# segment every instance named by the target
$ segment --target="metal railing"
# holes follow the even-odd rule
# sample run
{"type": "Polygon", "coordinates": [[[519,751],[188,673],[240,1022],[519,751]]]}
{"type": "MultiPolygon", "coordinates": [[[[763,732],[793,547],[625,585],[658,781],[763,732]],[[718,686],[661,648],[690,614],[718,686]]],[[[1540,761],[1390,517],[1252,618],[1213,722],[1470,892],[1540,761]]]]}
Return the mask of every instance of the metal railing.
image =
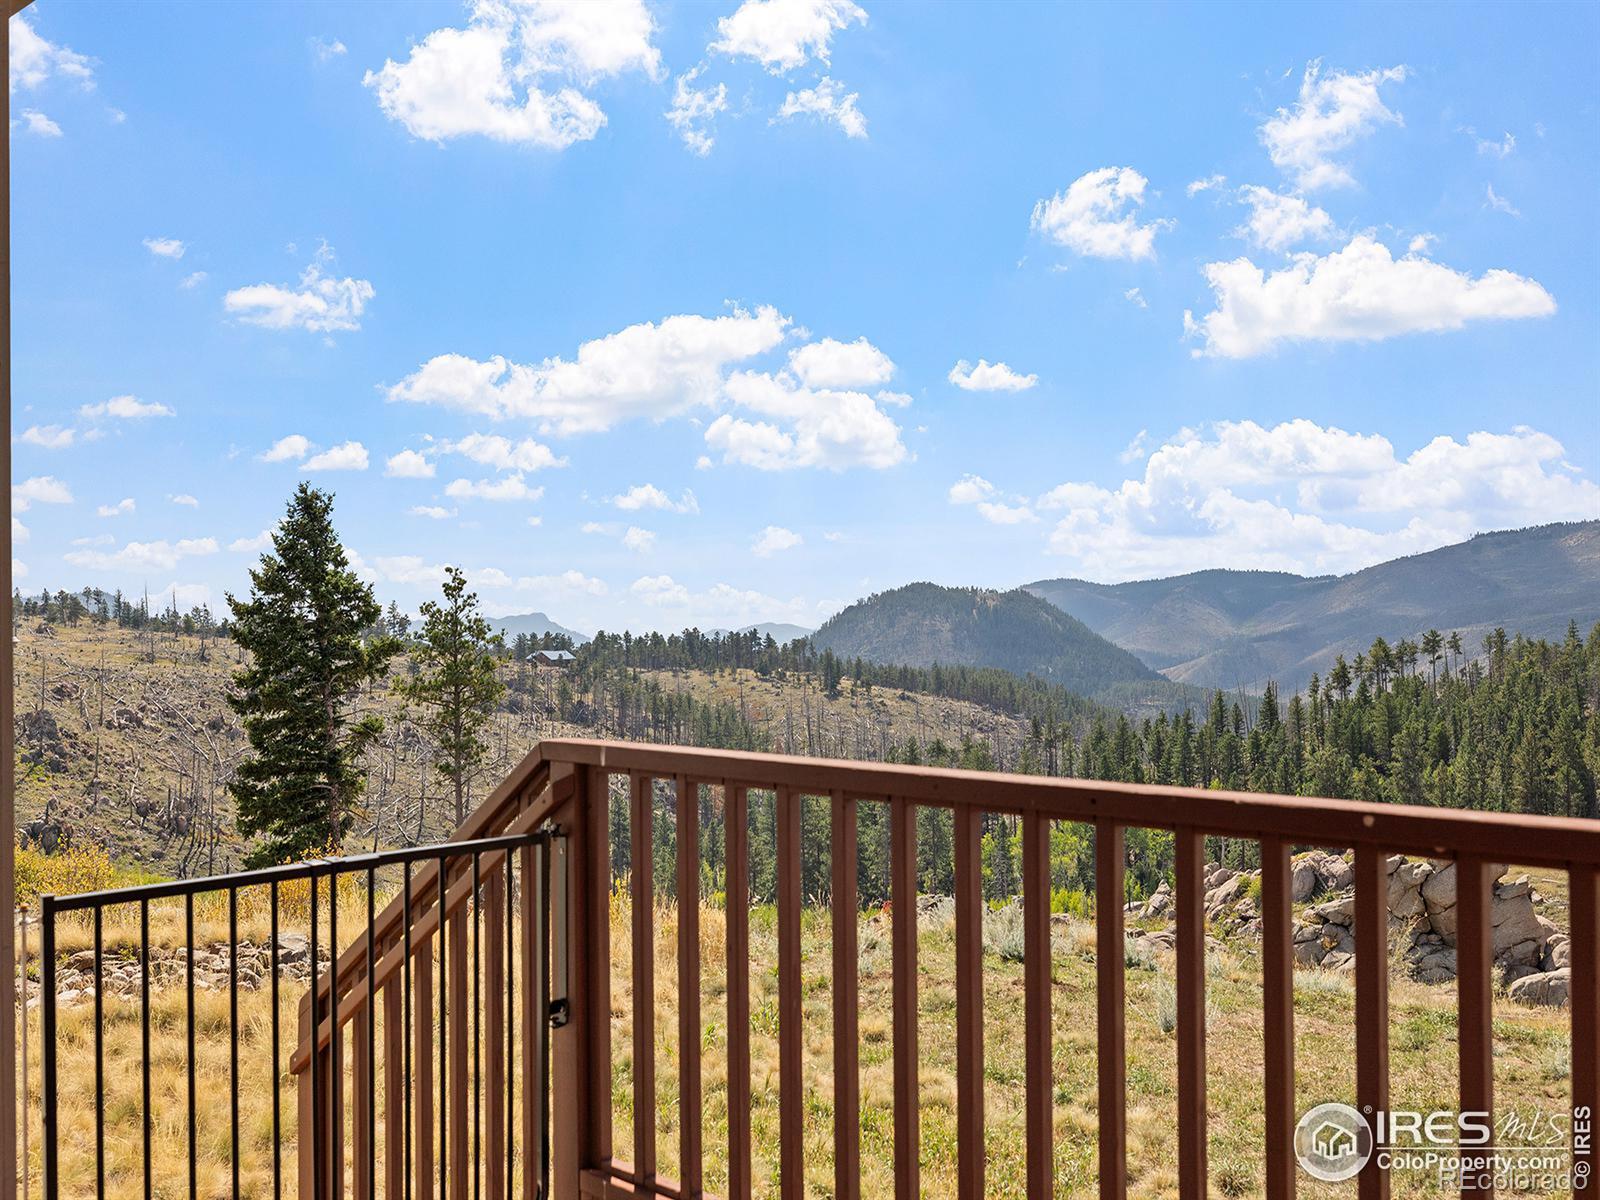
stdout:
{"type": "Polygon", "coordinates": [[[511,1196],[507,1182],[520,1170],[541,1195],[549,1190],[548,1073],[550,1013],[566,1003],[551,1000],[549,916],[551,883],[563,888],[564,839],[548,826],[436,845],[63,897],[42,896],[40,978],[44,1197],[57,1200],[70,1173],[69,1194],[106,1196],[109,1175],[121,1194],[268,1196],[399,1198],[460,1193],[470,1175],[475,1196],[511,1196]],[[138,1097],[117,1104],[125,1127],[111,1131],[122,1150],[114,1162],[107,1148],[108,1049],[116,1070],[138,1069],[138,1097]],[[80,1100],[92,1088],[92,1139],[65,1137],[59,1115],[64,1079],[80,1100]],[[62,975],[71,972],[75,1005],[93,1002],[88,1033],[62,1034],[62,975]],[[241,1132],[241,1100],[270,1088],[270,1137],[241,1132]],[[157,1126],[169,1118],[173,1080],[154,1077],[174,1062],[181,1064],[182,1132],[157,1144],[157,1126]],[[226,1092],[208,1089],[199,1076],[216,1074],[197,1039],[227,1038],[226,1092]],[[300,993],[298,1037],[282,1030],[284,989],[300,993]],[[155,979],[184,991],[180,1020],[151,991],[155,979]],[[59,952],[63,935],[90,942],[63,966],[59,952]],[[138,1024],[138,1046],[108,1044],[129,1021],[138,1024]],[[205,924],[226,927],[220,940],[196,939],[197,911],[205,924]],[[240,936],[242,908],[256,936],[265,933],[265,948],[240,936]],[[226,1017],[215,1013],[204,992],[227,994],[226,1017]],[[523,1139],[515,1136],[517,1096],[526,1108],[523,1139]],[[181,943],[161,934],[181,920],[181,943]],[[293,1113],[285,1113],[285,1089],[296,1093],[293,1113]],[[528,1069],[519,1073],[513,1055],[520,1049],[528,1069]],[[108,954],[107,930],[120,935],[108,954]],[[332,953],[355,932],[347,952],[332,953]],[[241,1019],[241,993],[252,1009],[241,1019]]]}

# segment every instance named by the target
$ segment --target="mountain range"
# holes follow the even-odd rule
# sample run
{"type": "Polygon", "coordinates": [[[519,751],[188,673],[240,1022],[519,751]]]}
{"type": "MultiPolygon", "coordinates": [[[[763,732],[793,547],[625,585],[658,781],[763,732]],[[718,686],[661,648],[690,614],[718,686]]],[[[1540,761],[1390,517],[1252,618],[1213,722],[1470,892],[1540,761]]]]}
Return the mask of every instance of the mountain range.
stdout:
{"type": "Polygon", "coordinates": [[[1600,520],[1479,534],[1468,541],[1379,564],[1347,575],[1310,577],[1275,572],[1212,570],[1161,579],[1108,585],[1073,579],[1040,580],[1024,587],[1171,679],[1205,688],[1260,690],[1270,678],[1286,691],[1302,687],[1314,672],[1325,672],[1337,653],[1352,658],[1380,635],[1392,642],[1434,629],[1459,632],[1469,654],[1477,654],[1483,635],[1497,627],[1534,637],[1560,638],[1574,620],[1583,631],[1600,619],[1600,520]]]}
{"type": "Polygon", "coordinates": [[[526,634],[532,637],[540,637],[548,633],[563,634],[571,638],[575,645],[589,642],[590,636],[559,624],[542,612],[514,614],[486,618],[492,629],[502,634],[506,641],[510,641],[520,634],[526,634]]]}

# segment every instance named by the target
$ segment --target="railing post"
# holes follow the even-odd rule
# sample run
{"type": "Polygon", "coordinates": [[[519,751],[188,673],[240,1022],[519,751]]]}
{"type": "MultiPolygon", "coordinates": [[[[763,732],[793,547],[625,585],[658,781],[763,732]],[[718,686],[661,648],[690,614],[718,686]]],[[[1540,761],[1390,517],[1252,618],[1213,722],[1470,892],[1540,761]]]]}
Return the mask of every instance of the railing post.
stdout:
{"type": "Polygon", "coordinates": [[[568,1020],[552,1032],[552,1078],[558,1102],[552,1110],[553,1195],[560,1200],[579,1200],[582,1172],[602,1168],[611,1155],[609,1119],[611,1069],[609,1041],[609,879],[607,778],[603,769],[575,765],[569,803],[554,815],[567,837],[566,956],[571,966],[567,982],[568,1020]]]}
{"type": "Polygon", "coordinates": [[[43,1076],[42,1116],[44,1160],[44,1200],[58,1200],[59,1190],[58,1101],[57,1088],[56,1003],[56,958],[55,897],[45,894],[41,899],[41,992],[43,1076]]]}
{"type": "MultiPolygon", "coordinates": [[[[1356,1090],[1358,1108],[1370,1116],[1389,1109],[1389,974],[1387,854],[1372,844],[1362,844],[1355,851],[1356,1030],[1357,1034],[1356,1090]]],[[[1380,1165],[1380,1156],[1375,1152],[1358,1177],[1359,1200],[1388,1200],[1390,1193],[1390,1173],[1380,1165]]]]}
{"type": "Polygon", "coordinates": [[[1204,835],[1193,829],[1180,829],[1176,836],[1175,891],[1177,910],[1176,982],[1177,997],[1179,1193],[1183,1200],[1204,1200],[1208,1193],[1208,1116],[1206,1092],[1206,919],[1203,894],[1204,835]]]}
{"type": "Polygon", "coordinates": [[[1099,1195],[1106,1200],[1119,1200],[1126,1195],[1126,953],[1124,905],[1126,856],[1124,827],[1103,819],[1096,823],[1095,850],[1096,890],[1096,944],[1098,1072],[1098,1145],[1099,1195]]]}
{"type": "Polygon", "coordinates": [[[1588,1168],[1582,1180],[1574,1179],[1574,1191],[1591,1195],[1600,1190],[1594,1171],[1600,1167],[1599,1125],[1600,1111],[1600,871],[1591,865],[1572,867],[1569,872],[1571,927],[1571,1078],[1574,1127],[1572,1166],[1588,1168]],[[1588,1124],[1580,1137],[1576,1124],[1581,1120],[1588,1124]]]}
{"type": "Polygon", "coordinates": [[[1266,1192],[1268,1200],[1293,1200],[1296,1186],[1296,1167],[1292,1153],[1295,1095],[1293,974],[1292,937],[1292,862],[1290,845],[1282,839],[1268,837],[1261,842],[1263,999],[1266,1192]]]}

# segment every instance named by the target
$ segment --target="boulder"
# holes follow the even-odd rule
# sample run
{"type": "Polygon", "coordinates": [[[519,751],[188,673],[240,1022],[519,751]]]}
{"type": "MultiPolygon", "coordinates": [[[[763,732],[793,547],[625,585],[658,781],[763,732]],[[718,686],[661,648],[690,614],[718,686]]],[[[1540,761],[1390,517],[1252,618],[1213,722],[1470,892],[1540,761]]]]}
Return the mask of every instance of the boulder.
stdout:
{"type": "Polygon", "coordinates": [[[1557,970],[1526,975],[1513,982],[1508,989],[1508,996],[1512,1001],[1527,1005],[1550,1007],[1563,1007],[1568,1004],[1570,989],[1570,968],[1562,968],[1557,970]]]}
{"type": "Polygon", "coordinates": [[[1317,870],[1310,860],[1303,858],[1294,862],[1291,877],[1291,900],[1296,903],[1305,902],[1313,896],[1320,882],[1317,870]]]}

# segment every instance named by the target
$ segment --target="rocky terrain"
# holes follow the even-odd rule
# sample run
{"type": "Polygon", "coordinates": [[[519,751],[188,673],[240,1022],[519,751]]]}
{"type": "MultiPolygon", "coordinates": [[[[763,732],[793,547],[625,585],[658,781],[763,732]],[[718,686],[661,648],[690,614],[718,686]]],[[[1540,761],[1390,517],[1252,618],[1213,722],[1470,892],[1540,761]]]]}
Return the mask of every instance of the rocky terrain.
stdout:
{"type": "MultiPolygon", "coordinates": [[[[1505,880],[1507,865],[1496,865],[1490,913],[1493,959],[1508,998],[1526,1004],[1558,1006],[1566,1004],[1570,982],[1569,935],[1540,911],[1546,903],[1527,875],[1505,880]]],[[[1456,979],[1456,864],[1447,860],[1413,860],[1397,854],[1388,859],[1388,917],[1391,957],[1396,967],[1421,984],[1446,983],[1456,979]]],[[[1296,963],[1302,967],[1353,972],[1355,961],[1353,868],[1348,856],[1313,850],[1294,858],[1290,898],[1297,907],[1293,937],[1296,963]]],[[[1210,926],[1224,935],[1259,938],[1263,924],[1258,905],[1260,871],[1233,870],[1213,862],[1205,872],[1205,909],[1210,926]]],[[[1176,900],[1164,882],[1148,900],[1128,904],[1128,915],[1142,921],[1172,921],[1176,900]]],[[[1172,928],[1130,929],[1130,937],[1169,949],[1176,938],[1172,928]]]]}

